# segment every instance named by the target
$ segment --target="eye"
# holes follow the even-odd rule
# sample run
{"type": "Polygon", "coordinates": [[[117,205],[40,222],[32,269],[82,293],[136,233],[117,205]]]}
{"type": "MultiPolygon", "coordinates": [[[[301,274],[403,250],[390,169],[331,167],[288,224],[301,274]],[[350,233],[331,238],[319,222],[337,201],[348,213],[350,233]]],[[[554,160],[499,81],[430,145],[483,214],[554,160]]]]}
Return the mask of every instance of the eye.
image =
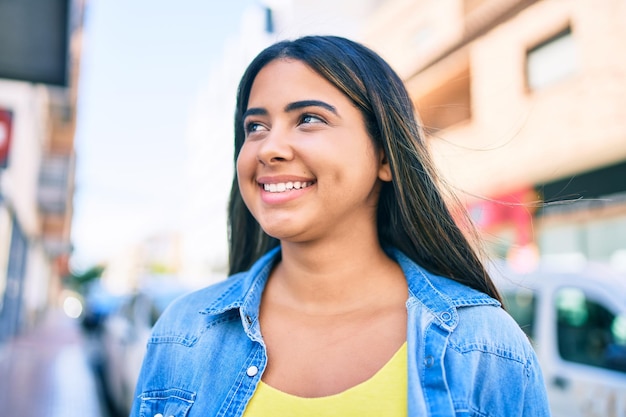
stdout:
{"type": "Polygon", "coordinates": [[[268,130],[262,124],[254,121],[250,121],[245,123],[244,128],[246,135],[256,132],[268,130]]]}
{"type": "Polygon", "coordinates": [[[320,117],[312,114],[303,114],[300,119],[300,124],[317,124],[319,123],[326,124],[326,121],[320,117]]]}

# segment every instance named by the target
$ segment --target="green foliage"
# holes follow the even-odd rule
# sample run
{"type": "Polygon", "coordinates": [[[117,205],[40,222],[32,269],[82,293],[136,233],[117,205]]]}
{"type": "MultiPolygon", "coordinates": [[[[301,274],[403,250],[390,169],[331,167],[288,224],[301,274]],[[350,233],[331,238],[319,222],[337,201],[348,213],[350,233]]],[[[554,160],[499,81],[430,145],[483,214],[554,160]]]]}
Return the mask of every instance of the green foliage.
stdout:
{"type": "Polygon", "coordinates": [[[65,283],[70,287],[77,291],[82,293],[85,288],[91,283],[95,280],[100,278],[102,274],[105,269],[105,267],[101,265],[96,265],[84,271],[80,272],[74,272],[74,271],[65,277],[65,283]]]}

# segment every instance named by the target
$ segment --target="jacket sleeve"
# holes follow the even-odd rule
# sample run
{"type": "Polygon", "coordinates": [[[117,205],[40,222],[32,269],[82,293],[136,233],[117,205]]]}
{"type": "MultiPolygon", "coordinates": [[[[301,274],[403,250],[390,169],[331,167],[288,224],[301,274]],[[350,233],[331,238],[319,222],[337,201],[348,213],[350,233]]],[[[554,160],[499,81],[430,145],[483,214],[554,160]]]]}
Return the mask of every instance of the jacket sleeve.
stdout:
{"type": "Polygon", "coordinates": [[[450,336],[444,359],[446,381],[457,416],[471,416],[476,415],[492,417],[500,416],[513,417],[547,417],[551,416],[546,387],[536,352],[527,337],[509,315],[502,308],[484,307],[473,307],[460,310],[461,323],[450,336]]]}
{"type": "Polygon", "coordinates": [[[544,416],[548,417],[551,415],[547,396],[547,392],[544,378],[536,356],[533,352],[526,365],[526,370],[527,380],[521,405],[522,405],[521,416],[526,417],[544,416]]]}

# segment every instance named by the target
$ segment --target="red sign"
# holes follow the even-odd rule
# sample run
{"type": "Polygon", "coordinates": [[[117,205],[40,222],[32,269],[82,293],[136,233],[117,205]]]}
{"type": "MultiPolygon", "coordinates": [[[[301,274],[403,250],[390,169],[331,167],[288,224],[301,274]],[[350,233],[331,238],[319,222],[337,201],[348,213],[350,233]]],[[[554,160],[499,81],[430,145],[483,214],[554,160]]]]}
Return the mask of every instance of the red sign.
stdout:
{"type": "Polygon", "coordinates": [[[12,134],[12,124],[13,114],[10,110],[0,109],[0,169],[3,169],[7,167],[12,134]]]}
{"type": "Polygon", "coordinates": [[[506,195],[500,196],[473,204],[468,208],[471,216],[478,228],[485,231],[490,232],[497,228],[504,226],[512,226],[515,232],[515,243],[522,246],[529,244],[534,241],[533,232],[533,214],[535,210],[537,197],[532,188],[526,188],[506,195]]]}

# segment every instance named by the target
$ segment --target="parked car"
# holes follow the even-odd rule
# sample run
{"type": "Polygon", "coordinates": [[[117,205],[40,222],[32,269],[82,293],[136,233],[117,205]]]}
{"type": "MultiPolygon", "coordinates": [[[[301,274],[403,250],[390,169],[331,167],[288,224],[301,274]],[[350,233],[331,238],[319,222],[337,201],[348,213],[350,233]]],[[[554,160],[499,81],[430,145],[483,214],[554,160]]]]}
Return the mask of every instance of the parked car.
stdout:
{"type": "Polygon", "coordinates": [[[124,299],[124,296],[112,293],[103,287],[99,279],[89,285],[85,294],[84,301],[83,311],[80,317],[80,322],[83,330],[89,334],[98,334],[101,330],[103,324],[107,316],[113,312],[117,311],[124,299]]]}
{"type": "Polygon", "coordinates": [[[117,310],[108,316],[104,322],[101,335],[102,351],[102,378],[105,391],[113,412],[121,416],[128,415],[133,402],[134,390],[146,350],[146,346],[153,326],[166,307],[176,298],[189,290],[174,283],[159,281],[128,296],[117,310]]]}
{"type": "Polygon", "coordinates": [[[601,265],[589,265],[579,268],[569,268],[544,265],[529,273],[517,273],[502,265],[492,267],[492,275],[503,296],[506,308],[529,337],[538,355],[545,377],[551,407],[554,417],[611,416],[626,417],[626,278],[601,265]]]}

